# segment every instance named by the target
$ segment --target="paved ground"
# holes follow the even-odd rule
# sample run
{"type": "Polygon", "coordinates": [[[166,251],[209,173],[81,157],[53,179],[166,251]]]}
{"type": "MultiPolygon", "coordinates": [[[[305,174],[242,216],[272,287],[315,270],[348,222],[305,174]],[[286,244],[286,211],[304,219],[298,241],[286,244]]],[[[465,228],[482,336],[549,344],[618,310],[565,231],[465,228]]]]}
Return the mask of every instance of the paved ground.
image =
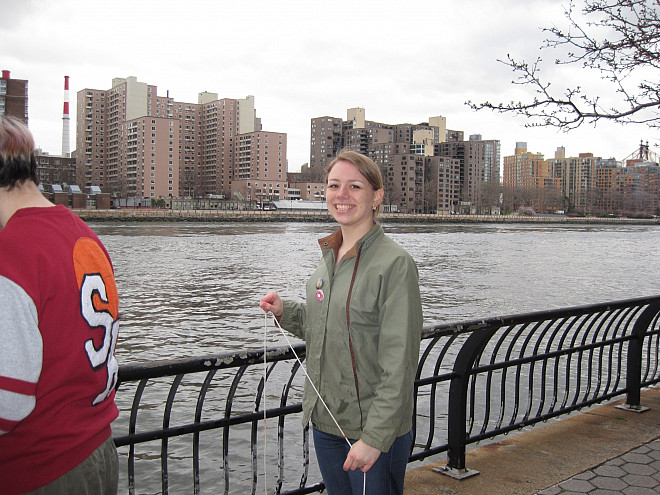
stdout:
{"type": "Polygon", "coordinates": [[[613,407],[625,401],[618,401],[538,427],[528,432],[506,437],[500,441],[468,451],[466,458],[466,468],[480,471],[479,475],[459,481],[433,471],[433,467],[441,467],[445,462],[425,466],[408,471],[404,495],[572,495],[576,494],[609,495],[619,494],[632,495],[660,494],[660,388],[643,391],[641,403],[650,410],[641,413],[623,410],[613,407]]]}
{"type": "Polygon", "coordinates": [[[553,495],[594,494],[603,495],[616,494],[637,495],[656,494],[660,493],[660,440],[657,439],[632,450],[621,456],[617,457],[540,492],[539,495],[553,495]]]}

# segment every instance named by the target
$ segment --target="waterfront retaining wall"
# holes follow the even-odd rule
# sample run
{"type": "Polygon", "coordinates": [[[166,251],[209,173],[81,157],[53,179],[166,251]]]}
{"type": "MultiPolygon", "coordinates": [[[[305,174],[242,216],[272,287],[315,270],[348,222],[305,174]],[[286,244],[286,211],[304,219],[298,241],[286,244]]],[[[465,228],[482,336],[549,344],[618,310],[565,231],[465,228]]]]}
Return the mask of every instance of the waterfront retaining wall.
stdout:
{"type": "MultiPolygon", "coordinates": [[[[72,210],[85,221],[198,221],[209,222],[213,221],[232,222],[333,222],[332,218],[327,212],[307,211],[211,210],[183,210],[131,208],[99,210],[76,209],[72,210]]],[[[390,213],[378,215],[382,223],[551,223],[574,224],[660,224],[660,218],[596,217],[572,217],[560,215],[540,215],[536,216],[518,215],[442,215],[420,214],[397,214],[390,213]]]]}

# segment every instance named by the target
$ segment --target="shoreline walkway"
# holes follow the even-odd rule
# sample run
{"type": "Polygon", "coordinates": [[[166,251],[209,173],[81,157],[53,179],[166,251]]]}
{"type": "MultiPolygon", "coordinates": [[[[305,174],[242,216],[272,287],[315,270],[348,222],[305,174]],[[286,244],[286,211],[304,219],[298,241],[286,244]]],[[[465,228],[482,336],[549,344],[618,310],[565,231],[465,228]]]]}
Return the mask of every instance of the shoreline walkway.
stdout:
{"type": "Polygon", "coordinates": [[[466,453],[466,467],[481,472],[476,476],[460,481],[434,471],[433,468],[445,465],[445,460],[409,470],[406,475],[404,495],[557,495],[589,494],[608,495],[612,494],[641,495],[660,493],[660,387],[642,391],[641,405],[650,409],[640,413],[614,407],[625,403],[625,398],[540,426],[528,431],[508,436],[499,441],[470,450],[466,453]]]}

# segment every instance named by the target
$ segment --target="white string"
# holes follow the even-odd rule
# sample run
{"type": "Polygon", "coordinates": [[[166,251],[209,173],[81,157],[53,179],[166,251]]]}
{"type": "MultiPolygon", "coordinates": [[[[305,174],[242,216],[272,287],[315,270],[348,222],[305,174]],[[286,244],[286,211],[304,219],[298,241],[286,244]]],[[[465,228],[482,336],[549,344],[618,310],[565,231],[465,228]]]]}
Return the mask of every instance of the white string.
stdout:
{"type": "MultiPolygon", "coordinates": [[[[329,408],[308,374],[305,367],[300,359],[286,333],[279,324],[279,322],[272,312],[268,312],[266,315],[266,320],[269,313],[271,315],[277,327],[286,340],[289,346],[300,366],[306,378],[331,418],[350,448],[352,448],[352,445],[348,438],[331,412],[329,408]]],[[[366,495],[366,472],[363,472],[363,495],[366,495]]],[[[266,334],[264,334],[264,342],[265,344],[266,334]]],[[[264,353],[264,362],[265,360],[265,351],[264,353]]]]}
{"type": "Polygon", "coordinates": [[[340,426],[328,407],[314,384],[308,374],[306,370],[284,330],[282,328],[277,320],[273,314],[273,319],[280,331],[287,341],[288,344],[293,353],[301,367],[307,379],[310,384],[333,421],[350,447],[353,447],[346,435],[340,426]]]}
{"type": "Polygon", "coordinates": [[[265,495],[268,495],[267,488],[267,457],[266,453],[267,439],[267,423],[266,390],[267,368],[267,358],[266,354],[267,350],[267,327],[268,321],[267,314],[265,314],[264,321],[264,337],[263,342],[264,346],[263,363],[263,411],[264,433],[263,455],[264,473],[264,491],[265,495]]]}

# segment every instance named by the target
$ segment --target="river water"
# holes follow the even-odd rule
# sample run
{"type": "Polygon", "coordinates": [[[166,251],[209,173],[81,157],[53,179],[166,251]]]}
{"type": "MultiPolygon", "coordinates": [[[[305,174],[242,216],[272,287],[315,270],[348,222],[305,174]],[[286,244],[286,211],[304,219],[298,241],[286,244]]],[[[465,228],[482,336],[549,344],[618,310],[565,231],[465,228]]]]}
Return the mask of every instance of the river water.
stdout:
{"type": "MultiPolygon", "coordinates": [[[[332,223],[130,223],[90,223],[111,254],[120,296],[120,332],[117,355],[120,365],[263,348],[264,316],[257,303],[268,290],[275,289],[285,298],[303,299],[305,283],[319,261],[320,253],[317,240],[336,228],[332,223]]],[[[425,326],[660,294],[660,226],[636,225],[501,224],[384,224],[385,232],[408,250],[418,264],[425,326]]],[[[237,480],[229,494],[249,494],[250,476],[249,432],[238,433],[231,448],[233,478],[237,480]]],[[[170,493],[190,493],[190,443],[178,445],[173,441],[169,453],[173,464],[169,471],[170,493]]],[[[153,452],[142,453],[143,467],[138,468],[139,493],[160,493],[158,441],[153,452]]],[[[212,487],[215,494],[222,485],[218,441],[202,447],[204,487],[212,487]]],[[[117,400],[123,412],[118,421],[118,433],[125,431],[131,397],[119,394],[117,400]]],[[[162,422],[162,406],[139,412],[157,428],[162,422]]],[[[274,330],[267,335],[269,347],[287,345],[283,337],[274,330]]],[[[120,488],[126,487],[126,449],[121,450],[120,488]]],[[[299,443],[299,423],[293,419],[286,438],[299,443]]],[[[312,454],[309,479],[320,480],[312,454]]],[[[289,454],[291,465],[300,466],[303,460],[289,454]]],[[[300,476],[287,474],[289,486],[300,476]]]]}
{"type": "MultiPolygon", "coordinates": [[[[108,250],[113,261],[120,297],[121,326],[117,354],[121,364],[263,348],[263,314],[257,303],[268,290],[275,289],[285,298],[303,299],[305,282],[317,265],[320,255],[317,239],[334,230],[334,223],[153,223],[137,222],[124,224],[106,223],[91,224],[108,250]]],[[[407,249],[418,263],[425,325],[453,322],[660,294],[660,226],[638,225],[494,224],[446,224],[420,225],[384,224],[385,232],[407,249]]],[[[275,333],[271,345],[286,345],[275,333]]]]}

